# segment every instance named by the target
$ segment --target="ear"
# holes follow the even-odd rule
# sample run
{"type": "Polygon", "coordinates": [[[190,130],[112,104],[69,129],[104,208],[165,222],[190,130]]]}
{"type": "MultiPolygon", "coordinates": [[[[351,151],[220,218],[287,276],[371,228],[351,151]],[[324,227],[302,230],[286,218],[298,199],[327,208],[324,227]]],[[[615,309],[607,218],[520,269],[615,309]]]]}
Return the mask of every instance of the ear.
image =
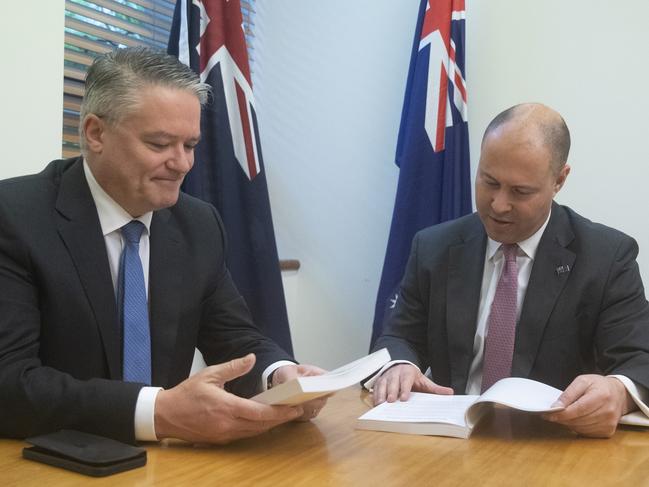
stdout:
{"type": "Polygon", "coordinates": [[[564,184],[571,170],[570,166],[566,163],[561,169],[559,173],[556,178],[554,189],[554,194],[556,194],[560,191],[564,184]]]}
{"type": "Polygon", "coordinates": [[[105,122],[100,118],[94,114],[90,113],[85,117],[82,123],[85,140],[87,149],[91,152],[97,153],[101,153],[103,149],[106,126],[105,122]]]}

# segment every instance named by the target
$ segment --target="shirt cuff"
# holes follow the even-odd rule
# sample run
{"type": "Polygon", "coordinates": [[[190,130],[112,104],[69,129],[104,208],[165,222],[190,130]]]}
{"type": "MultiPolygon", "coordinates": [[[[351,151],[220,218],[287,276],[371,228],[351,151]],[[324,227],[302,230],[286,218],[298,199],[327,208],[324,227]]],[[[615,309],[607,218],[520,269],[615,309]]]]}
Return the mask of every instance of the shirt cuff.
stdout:
{"type": "Polygon", "coordinates": [[[158,441],[155,430],[154,418],[155,408],[155,403],[157,395],[162,388],[154,387],[143,387],[139,393],[136,404],[134,421],[135,429],[135,438],[139,441],[158,441]]]}
{"type": "Polygon", "coordinates": [[[369,391],[373,391],[373,386],[380,376],[388,369],[395,365],[400,364],[409,364],[414,366],[418,368],[415,364],[409,361],[405,360],[395,360],[387,363],[371,378],[364,382],[363,387],[369,391]]]}
{"type": "Polygon", "coordinates": [[[280,367],[287,365],[296,365],[296,363],[291,361],[285,360],[282,360],[275,362],[270,365],[266,368],[262,374],[261,392],[266,391],[269,387],[268,380],[272,373],[280,367]]]}
{"type": "Polygon", "coordinates": [[[636,383],[624,375],[610,375],[607,377],[612,377],[620,380],[635,403],[638,407],[639,411],[633,411],[621,417],[620,423],[627,424],[645,426],[649,426],[649,408],[647,404],[649,401],[649,391],[644,387],[636,383]]]}

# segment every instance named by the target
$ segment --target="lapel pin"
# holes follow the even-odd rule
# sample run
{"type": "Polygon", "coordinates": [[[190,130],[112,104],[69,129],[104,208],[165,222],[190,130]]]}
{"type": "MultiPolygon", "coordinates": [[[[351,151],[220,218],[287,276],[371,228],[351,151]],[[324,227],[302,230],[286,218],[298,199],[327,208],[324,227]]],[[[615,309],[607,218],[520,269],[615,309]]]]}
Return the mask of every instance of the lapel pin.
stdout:
{"type": "Polygon", "coordinates": [[[559,265],[561,266],[557,266],[555,270],[557,274],[557,276],[561,276],[562,274],[566,274],[570,272],[570,266],[568,265],[559,265]]]}

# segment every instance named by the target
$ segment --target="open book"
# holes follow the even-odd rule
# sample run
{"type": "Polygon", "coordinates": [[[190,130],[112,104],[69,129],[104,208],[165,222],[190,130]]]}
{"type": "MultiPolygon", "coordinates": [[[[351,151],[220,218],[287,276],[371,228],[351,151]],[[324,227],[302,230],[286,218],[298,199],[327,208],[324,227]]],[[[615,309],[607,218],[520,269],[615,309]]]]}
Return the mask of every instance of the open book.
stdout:
{"type": "Polygon", "coordinates": [[[409,400],[404,402],[382,403],[358,418],[356,428],[362,429],[413,434],[449,436],[464,438],[468,438],[481,417],[495,404],[523,411],[535,413],[559,411],[562,407],[551,407],[563,391],[548,385],[528,379],[511,377],[500,380],[481,395],[437,395],[412,392],[409,400]]]}
{"type": "Polygon", "coordinates": [[[252,399],[265,404],[278,405],[291,405],[300,404],[354,385],[371,375],[392,359],[389,353],[385,348],[322,375],[302,377],[297,378],[276,386],[253,397],[252,399]]]}

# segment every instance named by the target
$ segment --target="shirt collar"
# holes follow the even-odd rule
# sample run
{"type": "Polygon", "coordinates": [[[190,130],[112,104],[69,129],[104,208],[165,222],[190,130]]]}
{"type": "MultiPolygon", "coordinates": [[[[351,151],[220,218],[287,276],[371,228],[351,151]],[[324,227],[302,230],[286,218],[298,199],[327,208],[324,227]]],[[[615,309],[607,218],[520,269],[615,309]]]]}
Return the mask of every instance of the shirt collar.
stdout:
{"type": "MultiPolygon", "coordinates": [[[[547,218],[544,223],[533,235],[522,241],[517,243],[519,247],[530,259],[534,260],[541,238],[549,222],[551,211],[550,211],[547,218]]],[[[486,257],[488,260],[492,260],[502,244],[488,237],[486,257]]]]}
{"type": "Polygon", "coordinates": [[[93,199],[95,203],[102,232],[104,236],[120,229],[132,220],[136,220],[140,221],[145,225],[147,234],[150,234],[150,226],[152,218],[152,212],[148,212],[135,219],[106,193],[96,180],[85,159],[83,163],[85,176],[93,199]]]}

